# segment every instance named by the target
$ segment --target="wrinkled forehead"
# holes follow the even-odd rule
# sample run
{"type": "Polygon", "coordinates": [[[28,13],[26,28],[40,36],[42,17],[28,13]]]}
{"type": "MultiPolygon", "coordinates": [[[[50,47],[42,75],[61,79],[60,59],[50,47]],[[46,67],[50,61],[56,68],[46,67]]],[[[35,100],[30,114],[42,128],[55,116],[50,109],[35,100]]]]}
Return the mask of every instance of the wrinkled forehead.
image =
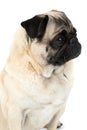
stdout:
{"type": "Polygon", "coordinates": [[[53,10],[48,12],[45,14],[49,16],[49,26],[53,26],[54,26],[55,30],[56,31],[61,32],[63,29],[67,31],[67,32],[71,32],[73,30],[73,26],[71,22],[65,14],[66,13],[59,11],[53,10]],[[53,25],[51,25],[51,24],[52,24],[53,25]]]}
{"type": "Polygon", "coordinates": [[[51,10],[51,11],[44,13],[50,16],[55,16],[56,17],[61,15],[64,14],[63,12],[55,10],[51,10]]]}

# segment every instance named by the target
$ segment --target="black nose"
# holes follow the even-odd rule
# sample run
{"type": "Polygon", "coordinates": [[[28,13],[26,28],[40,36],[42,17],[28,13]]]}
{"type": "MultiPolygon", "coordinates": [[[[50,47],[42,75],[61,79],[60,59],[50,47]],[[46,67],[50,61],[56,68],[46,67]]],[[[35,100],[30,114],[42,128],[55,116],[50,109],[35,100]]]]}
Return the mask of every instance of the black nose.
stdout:
{"type": "Polygon", "coordinates": [[[70,40],[70,44],[72,44],[72,45],[78,42],[78,39],[75,37],[74,37],[70,40]]]}
{"type": "Polygon", "coordinates": [[[81,51],[81,45],[78,40],[77,37],[73,37],[70,41],[70,43],[68,47],[68,52],[71,54],[68,54],[73,56],[71,57],[76,57],[80,55],[81,51]]]}

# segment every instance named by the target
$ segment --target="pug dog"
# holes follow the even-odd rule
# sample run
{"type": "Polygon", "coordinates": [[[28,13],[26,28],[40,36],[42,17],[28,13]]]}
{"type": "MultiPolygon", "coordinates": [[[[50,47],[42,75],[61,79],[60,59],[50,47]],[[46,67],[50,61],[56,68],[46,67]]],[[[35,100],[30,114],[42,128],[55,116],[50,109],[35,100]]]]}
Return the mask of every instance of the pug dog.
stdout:
{"type": "Polygon", "coordinates": [[[37,15],[32,18],[22,22],[17,32],[15,33],[12,46],[11,45],[11,50],[5,66],[0,75],[0,130],[41,130],[42,128],[46,128],[49,130],[54,130],[62,125],[59,120],[65,109],[66,103],[71,89],[73,85],[73,64],[72,60],[80,55],[81,51],[81,46],[78,40],[76,30],[73,26],[71,22],[65,14],[66,13],[57,10],[53,10],[46,13],[37,15]]]}

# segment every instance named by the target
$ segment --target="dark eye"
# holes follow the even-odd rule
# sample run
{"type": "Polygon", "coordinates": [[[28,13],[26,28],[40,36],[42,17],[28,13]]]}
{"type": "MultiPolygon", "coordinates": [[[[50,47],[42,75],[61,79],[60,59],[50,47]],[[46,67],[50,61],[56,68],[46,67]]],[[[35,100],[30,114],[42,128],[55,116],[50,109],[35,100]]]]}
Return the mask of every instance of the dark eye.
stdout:
{"type": "Polygon", "coordinates": [[[62,42],[65,40],[61,37],[60,37],[56,39],[58,40],[56,41],[62,42]]]}
{"type": "Polygon", "coordinates": [[[59,36],[55,39],[55,43],[59,45],[57,46],[62,46],[64,44],[65,38],[63,36],[59,36]]]}
{"type": "Polygon", "coordinates": [[[59,35],[56,37],[51,41],[50,42],[50,46],[54,49],[58,49],[58,48],[63,46],[65,41],[65,38],[64,37],[60,35],[59,37],[59,35]]]}

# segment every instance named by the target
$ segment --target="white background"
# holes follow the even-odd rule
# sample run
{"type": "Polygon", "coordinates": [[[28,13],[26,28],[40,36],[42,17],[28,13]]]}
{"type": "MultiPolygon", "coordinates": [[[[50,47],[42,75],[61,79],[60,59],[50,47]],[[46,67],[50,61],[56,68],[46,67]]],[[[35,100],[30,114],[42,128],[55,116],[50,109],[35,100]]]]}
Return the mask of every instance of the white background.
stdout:
{"type": "Polygon", "coordinates": [[[43,13],[48,11],[54,9],[60,10],[65,12],[72,22],[73,24],[76,28],[78,32],[78,38],[82,45],[82,53],[79,58],[78,58],[74,60],[75,64],[75,81],[74,86],[68,100],[66,110],[64,114],[61,119],[61,120],[64,124],[64,125],[63,129],[66,130],[83,130],[81,129],[87,130],[87,4],[86,0],[13,0],[0,0],[0,70],[2,69],[6,61],[7,55],[8,57],[9,48],[11,44],[12,38],[14,33],[17,29],[22,21],[32,17],[33,16],[37,14],[43,13]]]}

